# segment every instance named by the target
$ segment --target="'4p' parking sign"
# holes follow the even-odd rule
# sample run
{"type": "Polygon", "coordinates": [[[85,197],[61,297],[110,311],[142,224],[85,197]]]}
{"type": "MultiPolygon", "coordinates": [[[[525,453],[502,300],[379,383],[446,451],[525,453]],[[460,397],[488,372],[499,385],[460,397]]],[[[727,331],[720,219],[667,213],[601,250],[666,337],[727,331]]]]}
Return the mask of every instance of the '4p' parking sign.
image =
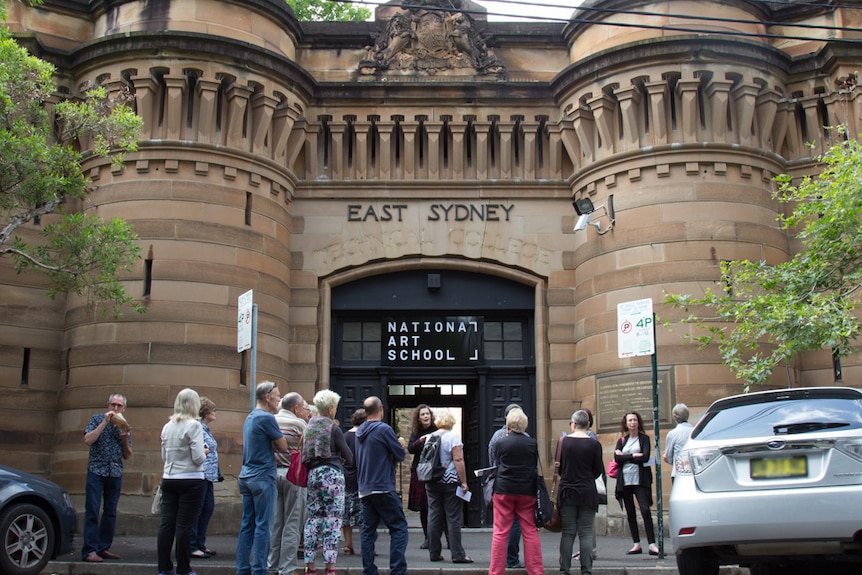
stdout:
{"type": "Polygon", "coordinates": [[[655,354],[654,317],[651,297],[647,299],[618,303],[618,357],[623,358],[655,354]]]}

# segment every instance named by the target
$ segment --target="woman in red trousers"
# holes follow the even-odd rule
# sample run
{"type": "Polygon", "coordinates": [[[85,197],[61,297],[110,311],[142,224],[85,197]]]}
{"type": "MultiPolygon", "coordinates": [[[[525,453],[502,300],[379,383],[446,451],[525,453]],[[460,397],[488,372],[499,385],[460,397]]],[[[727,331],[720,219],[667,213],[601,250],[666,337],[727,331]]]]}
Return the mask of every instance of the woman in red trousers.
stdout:
{"type": "Polygon", "coordinates": [[[537,473],[539,459],[537,441],[525,434],[528,418],[520,408],[514,408],[506,415],[507,436],[496,444],[496,453],[498,461],[493,499],[494,521],[489,575],[504,575],[506,568],[506,558],[509,533],[515,517],[519,520],[522,532],[525,564],[528,575],[540,575],[544,572],[541,543],[534,519],[537,473]]]}

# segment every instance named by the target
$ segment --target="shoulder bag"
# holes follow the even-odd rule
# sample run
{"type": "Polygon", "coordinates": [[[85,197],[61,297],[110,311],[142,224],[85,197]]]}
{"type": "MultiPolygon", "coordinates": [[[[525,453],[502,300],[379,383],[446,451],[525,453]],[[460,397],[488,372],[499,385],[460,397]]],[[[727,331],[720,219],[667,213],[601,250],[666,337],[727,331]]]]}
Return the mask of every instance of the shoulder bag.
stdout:
{"type": "Polygon", "coordinates": [[[300,440],[297,450],[290,452],[290,465],[286,476],[288,481],[293,484],[302,487],[307,487],[308,483],[308,468],[302,463],[302,448],[304,439],[304,435],[300,440]]]}
{"type": "MultiPolygon", "coordinates": [[[[552,500],[548,492],[544,478],[541,474],[537,474],[537,501],[535,515],[537,527],[542,527],[551,532],[560,532],[562,528],[557,502],[552,500]]],[[[555,493],[558,477],[557,466],[562,440],[558,443],[554,469],[553,490],[555,493]]]]}

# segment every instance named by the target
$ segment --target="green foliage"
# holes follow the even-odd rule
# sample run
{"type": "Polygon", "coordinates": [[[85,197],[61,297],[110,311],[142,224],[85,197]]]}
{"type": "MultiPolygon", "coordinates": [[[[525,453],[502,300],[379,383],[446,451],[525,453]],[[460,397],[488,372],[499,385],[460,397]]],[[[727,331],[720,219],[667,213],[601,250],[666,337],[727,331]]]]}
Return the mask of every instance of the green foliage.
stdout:
{"type": "Polygon", "coordinates": [[[372,12],[367,8],[343,2],[324,0],[287,0],[299,21],[343,21],[360,22],[368,20],[372,12]]]}
{"type": "Polygon", "coordinates": [[[692,313],[682,321],[701,327],[703,334],[689,338],[703,347],[716,343],[724,362],[749,387],[767,382],[776,367],[790,364],[798,353],[831,348],[839,358],[854,352],[852,345],[862,330],[856,314],[862,269],[862,146],[858,140],[851,139],[835,145],[822,156],[823,170],[818,176],[806,176],[797,187],[786,174],[775,179],[780,187],[773,197],[793,208],[791,215],[778,218],[779,225],[790,232],[796,228],[805,248],[790,260],[773,265],[743,260],[726,262],[721,265],[721,285],[728,287],[714,291],[709,289],[703,297],[674,294],[667,295],[664,302],[687,311],[697,306],[701,313],[692,313]]]}
{"type": "Polygon", "coordinates": [[[142,121],[127,104],[130,97],[127,93],[109,97],[105,89],[98,87],[86,91],[81,101],[61,101],[54,106],[55,119],[45,106],[56,93],[52,65],[30,55],[16,43],[5,27],[0,27],[0,136],[0,256],[12,256],[16,271],[37,270],[46,273],[50,280],[48,292],[51,297],[62,291],[85,295],[90,303],[104,299],[109,305],[105,311],[118,314],[121,307],[131,301],[119,281],[118,271],[129,268],[141,256],[131,226],[119,220],[104,223],[95,215],[64,214],[61,209],[72,199],[84,199],[91,189],[81,167],[84,155],[70,144],[76,140],[89,142],[93,149],[86,153],[109,157],[116,163],[121,163],[125,152],[134,151],[142,121]],[[39,241],[31,245],[15,230],[39,217],[57,213],[54,223],[42,227],[39,241]]]}

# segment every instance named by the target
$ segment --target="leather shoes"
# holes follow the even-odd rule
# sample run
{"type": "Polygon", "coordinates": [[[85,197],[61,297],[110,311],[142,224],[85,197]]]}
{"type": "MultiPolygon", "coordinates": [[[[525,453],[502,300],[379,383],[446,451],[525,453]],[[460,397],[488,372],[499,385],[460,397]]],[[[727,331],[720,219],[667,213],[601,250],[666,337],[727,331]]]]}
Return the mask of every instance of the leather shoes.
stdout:
{"type": "Polygon", "coordinates": [[[641,547],[631,549],[625,554],[629,555],[642,554],[643,551],[641,547]]]}
{"type": "Polygon", "coordinates": [[[443,561],[445,559],[441,556],[432,556],[431,558],[430,556],[430,561],[435,562],[443,561]]]}
{"type": "Polygon", "coordinates": [[[91,552],[83,559],[85,562],[98,563],[103,562],[103,559],[95,552],[91,552]]]}
{"type": "Polygon", "coordinates": [[[453,559],[452,562],[455,563],[472,563],[474,562],[472,558],[468,556],[465,556],[465,557],[457,559],[453,559]]]}
{"type": "Polygon", "coordinates": [[[104,559],[109,559],[118,560],[122,557],[118,555],[109,551],[110,550],[104,550],[100,552],[98,552],[98,556],[104,559]]]}

